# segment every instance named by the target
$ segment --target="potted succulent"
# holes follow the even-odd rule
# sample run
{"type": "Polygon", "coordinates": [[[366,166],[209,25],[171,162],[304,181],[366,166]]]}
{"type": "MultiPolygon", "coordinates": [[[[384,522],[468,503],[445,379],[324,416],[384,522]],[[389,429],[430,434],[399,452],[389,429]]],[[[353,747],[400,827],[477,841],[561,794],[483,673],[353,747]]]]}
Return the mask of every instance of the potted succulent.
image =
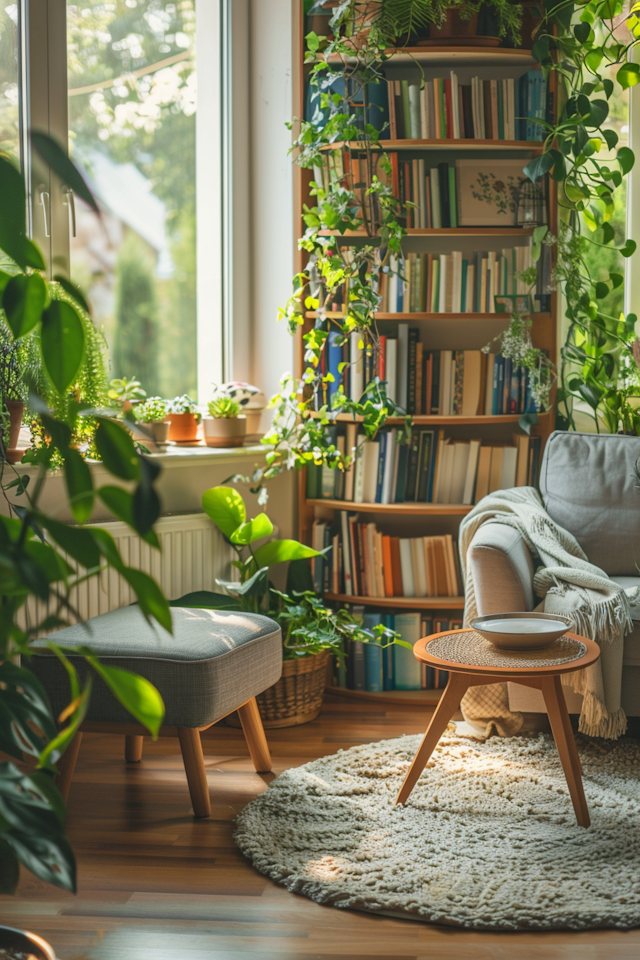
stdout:
{"type": "Polygon", "coordinates": [[[147,395],[146,391],[142,388],[141,384],[134,376],[130,379],[125,377],[121,378],[115,378],[110,381],[107,397],[111,403],[120,408],[124,414],[132,410],[135,404],[139,404],[146,399],[147,395]]]}
{"type": "Polygon", "coordinates": [[[260,440],[264,432],[260,430],[262,414],[266,406],[266,400],[263,392],[257,387],[246,382],[232,381],[223,384],[216,389],[216,396],[222,396],[229,397],[240,405],[242,413],[246,416],[247,426],[247,434],[245,439],[255,441],[260,440]]]}
{"type": "Polygon", "coordinates": [[[144,441],[150,438],[157,445],[164,444],[168,441],[169,425],[167,418],[167,401],[159,397],[151,397],[135,407],[132,411],[135,417],[135,424],[142,428],[136,438],[144,441]]]}
{"type": "Polygon", "coordinates": [[[311,721],[320,712],[326,683],[328,661],[331,655],[343,660],[348,642],[398,643],[409,646],[392,631],[380,624],[371,632],[365,631],[347,610],[334,610],[326,606],[314,590],[303,588],[312,581],[306,560],[319,556],[319,552],[294,540],[268,540],[274,530],[273,524],[264,511],[249,521],[243,497],[234,487],[218,486],[205,492],[202,498],[203,509],[235,550],[237,558],[232,564],[239,572],[239,581],[215,580],[225,594],[202,591],[189,594],[171,603],[177,606],[239,610],[264,613],[280,623],[283,636],[283,674],[277,682],[256,698],[264,725],[269,728],[297,725],[311,721]],[[288,592],[277,591],[269,581],[269,569],[284,562],[290,562],[288,592]],[[303,589],[293,589],[295,578],[303,589]]]}
{"type": "Polygon", "coordinates": [[[198,438],[197,430],[200,419],[196,402],[186,394],[175,398],[169,402],[167,412],[169,423],[169,430],[168,439],[173,442],[180,443],[192,443],[197,442],[198,438]]]}
{"type": "Polygon", "coordinates": [[[212,447],[232,447],[241,446],[246,436],[246,417],[240,414],[241,407],[239,403],[232,399],[223,395],[219,395],[208,403],[209,417],[203,418],[203,427],[205,443],[212,447]]]}

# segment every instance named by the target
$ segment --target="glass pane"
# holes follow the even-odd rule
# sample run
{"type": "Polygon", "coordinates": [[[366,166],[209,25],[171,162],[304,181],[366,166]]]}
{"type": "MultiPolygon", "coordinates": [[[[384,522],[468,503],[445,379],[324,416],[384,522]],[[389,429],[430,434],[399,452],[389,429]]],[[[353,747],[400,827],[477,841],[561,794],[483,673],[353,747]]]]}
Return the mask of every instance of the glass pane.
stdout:
{"type": "Polygon", "coordinates": [[[18,20],[18,4],[9,0],[0,0],[0,151],[7,153],[16,159],[20,156],[19,104],[18,20]]]}
{"type": "Polygon", "coordinates": [[[97,325],[102,326],[110,352],[112,376],[138,377],[149,395],[173,396],[196,391],[195,138],[195,0],[83,0],[81,5],[68,4],[69,131],[71,156],[82,166],[105,214],[102,224],[81,204],[77,204],[77,237],[71,241],[71,276],[89,296],[97,325]]]}

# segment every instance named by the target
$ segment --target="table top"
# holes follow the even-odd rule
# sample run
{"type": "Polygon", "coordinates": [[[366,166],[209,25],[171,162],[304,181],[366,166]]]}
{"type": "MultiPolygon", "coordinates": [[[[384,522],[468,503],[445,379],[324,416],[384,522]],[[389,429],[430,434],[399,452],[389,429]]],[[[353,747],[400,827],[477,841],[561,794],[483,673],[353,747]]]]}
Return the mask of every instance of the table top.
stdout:
{"type": "Polygon", "coordinates": [[[414,647],[414,654],[418,660],[438,668],[460,673],[501,674],[516,676],[555,675],[580,670],[596,662],[600,655],[600,649],[595,642],[573,633],[568,633],[545,648],[536,650],[514,651],[497,648],[473,629],[464,629],[431,635],[419,640],[414,647]]]}

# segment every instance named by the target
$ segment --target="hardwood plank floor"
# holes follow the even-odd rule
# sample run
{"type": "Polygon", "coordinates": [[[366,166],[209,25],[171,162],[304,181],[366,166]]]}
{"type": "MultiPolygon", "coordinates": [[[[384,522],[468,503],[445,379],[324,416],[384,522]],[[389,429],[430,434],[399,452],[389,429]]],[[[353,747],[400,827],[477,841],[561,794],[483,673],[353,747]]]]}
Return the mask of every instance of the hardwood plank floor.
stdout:
{"type": "MultiPolygon", "coordinates": [[[[79,862],[79,893],[74,897],[48,887],[24,871],[17,897],[0,899],[1,922],[37,931],[52,942],[61,960],[243,960],[254,956],[266,960],[526,960],[636,960],[640,955],[640,931],[553,932],[536,934],[479,933],[334,909],[293,895],[257,874],[233,845],[233,820],[239,810],[267,786],[271,776],[255,774],[240,730],[221,726],[205,733],[204,750],[212,801],[212,819],[194,822],[177,740],[145,741],[142,764],[124,765],[124,737],[85,734],[69,800],[69,831],[79,862]]],[[[425,730],[428,709],[328,699],[319,718],[309,725],[268,732],[275,773],[356,744],[425,730]]]]}

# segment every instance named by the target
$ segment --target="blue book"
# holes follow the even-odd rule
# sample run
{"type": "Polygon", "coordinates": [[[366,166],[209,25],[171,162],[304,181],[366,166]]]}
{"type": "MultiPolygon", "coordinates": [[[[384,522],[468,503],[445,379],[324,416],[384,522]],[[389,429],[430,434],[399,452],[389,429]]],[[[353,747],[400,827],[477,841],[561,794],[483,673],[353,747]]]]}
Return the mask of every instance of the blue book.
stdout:
{"type": "MultiPolygon", "coordinates": [[[[381,692],[383,688],[382,648],[379,645],[372,643],[362,644],[364,651],[365,681],[365,689],[369,692],[381,692]]],[[[381,615],[373,613],[364,613],[363,624],[365,629],[373,635],[373,628],[381,623],[381,615]]]]}
{"type": "Polygon", "coordinates": [[[337,394],[342,378],[339,370],[339,366],[343,359],[343,350],[340,342],[343,338],[341,334],[335,330],[329,333],[327,346],[328,360],[328,371],[335,379],[327,384],[327,402],[330,407],[333,396],[337,394]]]}
{"type": "MultiPolygon", "coordinates": [[[[395,690],[394,671],[394,645],[388,645],[382,651],[383,679],[383,691],[395,690]]],[[[395,618],[393,614],[384,614],[382,620],[385,626],[391,630],[395,629],[395,618]]]]}
{"type": "Polygon", "coordinates": [[[512,361],[509,357],[504,360],[502,389],[500,396],[500,408],[499,413],[504,415],[509,414],[509,400],[511,388],[512,366],[512,361]]]}
{"type": "Polygon", "coordinates": [[[504,383],[504,358],[500,355],[496,355],[495,359],[493,372],[492,399],[491,414],[494,416],[500,414],[501,382],[504,383]]]}
{"type": "Polygon", "coordinates": [[[382,491],[384,476],[388,442],[389,442],[389,430],[384,430],[379,433],[378,469],[376,485],[376,490],[375,503],[382,503],[382,491]]]}

